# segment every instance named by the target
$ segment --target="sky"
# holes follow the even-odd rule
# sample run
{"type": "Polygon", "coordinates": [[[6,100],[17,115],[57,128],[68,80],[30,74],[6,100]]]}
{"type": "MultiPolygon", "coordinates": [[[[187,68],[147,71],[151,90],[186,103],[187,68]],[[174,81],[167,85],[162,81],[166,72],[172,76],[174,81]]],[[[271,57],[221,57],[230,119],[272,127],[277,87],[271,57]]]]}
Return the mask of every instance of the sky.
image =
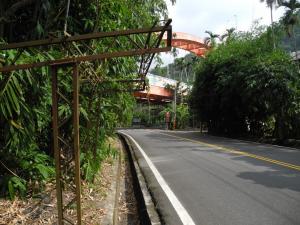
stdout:
{"type": "MultiPolygon", "coordinates": [[[[190,34],[203,38],[207,37],[206,30],[219,34],[223,34],[225,30],[233,27],[240,31],[250,30],[251,26],[255,20],[260,20],[260,24],[265,25],[270,25],[270,9],[266,7],[266,3],[261,3],[260,0],[176,0],[176,4],[172,6],[169,0],[165,0],[168,6],[169,16],[172,20],[173,31],[189,33],[190,34]]],[[[165,65],[173,62],[174,58],[169,52],[168,54],[162,53],[161,57],[165,65]]],[[[274,21],[277,21],[282,16],[284,11],[282,8],[274,9],[274,21]]],[[[182,57],[189,52],[180,49],[178,57],[182,57]]]]}

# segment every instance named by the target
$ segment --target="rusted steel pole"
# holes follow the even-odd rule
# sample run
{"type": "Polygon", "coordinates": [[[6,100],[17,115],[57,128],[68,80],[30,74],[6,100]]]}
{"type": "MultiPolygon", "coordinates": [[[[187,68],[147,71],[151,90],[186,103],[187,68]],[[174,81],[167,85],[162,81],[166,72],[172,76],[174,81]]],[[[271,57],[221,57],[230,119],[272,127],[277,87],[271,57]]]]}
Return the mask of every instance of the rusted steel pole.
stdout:
{"type": "Polygon", "coordinates": [[[146,54],[165,52],[170,51],[172,47],[162,47],[160,48],[152,48],[144,49],[132,50],[113,52],[107,52],[99,54],[93,55],[75,56],[67,58],[52,60],[42,62],[38,62],[26,64],[21,64],[5,66],[6,67],[0,67],[0,72],[8,72],[16,70],[25,70],[27,69],[43,67],[48,65],[57,64],[57,65],[70,64],[75,62],[94,61],[113,58],[123,57],[136,56],[146,54]]]}
{"type": "Polygon", "coordinates": [[[147,33],[152,32],[160,32],[164,30],[169,29],[169,25],[172,21],[173,20],[169,19],[164,26],[160,26],[156,27],[148,28],[133,29],[117,31],[107,32],[100,32],[78,35],[68,37],[52,38],[40,40],[21,42],[17,43],[5,44],[0,44],[0,50],[4,50],[20,48],[25,48],[41,46],[47,46],[57,44],[67,43],[68,42],[81,41],[93,39],[97,39],[113,37],[126,36],[130,35],[147,33]]]}
{"type": "Polygon", "coordinates": [[[76,193],[77,213],[77,225],[81,225],[81,189],[80,168],[80,154],[79,133],[79,80],[78,69],[78,65],[75,63],[73,66],[73,121],[74,137],[73,142],[74,140],[75,171],[75,177],[76,193]]]}
{"type": "Polygon", "coordinates": [[[50,66],[52,81],[52,122],[53,144],[53,148],[55,161],[56,177],[56,189],[57,201],[58,219],[58,223],[59,225],[63,225],[63,209],[61,179],[61,174],[60,155],[60,151],[58,141],[58,134],[59,136],[58,129],[58,100],[57,91],[58,87],[57,74],[57,67],[55,66],[50,66]]]}

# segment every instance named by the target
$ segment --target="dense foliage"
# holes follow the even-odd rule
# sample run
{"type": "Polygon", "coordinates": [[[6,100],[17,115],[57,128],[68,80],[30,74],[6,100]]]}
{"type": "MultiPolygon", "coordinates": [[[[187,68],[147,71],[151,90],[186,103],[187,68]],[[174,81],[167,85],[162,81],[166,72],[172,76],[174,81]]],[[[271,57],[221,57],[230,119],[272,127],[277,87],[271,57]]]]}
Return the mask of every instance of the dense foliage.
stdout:
{"type": "MultiPolygon", "coordinates": [[[[0,179],[1,195],[9,194],[12,199],[17,191],[23,196],[28,189],[33,191],[33,187],[40,186],[54,174],[51,143],[51,93],[50,72],[48,68],[41,68],[0,74],[0,179]]],[[[0,37],[5,42],[12,42],[30,40],[64,35],[62,32],[67,21],[67,32],[72,35],[100,31],[110,31],[152,26],[154,22],[166,16],[166,6],[164,0],[141,0],[137,1],[117,0],[82,0],[70,1],[69,16],[65,17],[67,5],[65,0],[24,0],[16,1],[0,0],[0,37]]],[[[110,154],[109,149],[105,141],[107,136],[113,134],[115,127],[124,124],[130,123],[135,100],[129,92],[111,91],[127,88],[124,84],[113,82],[112,79],[121,79],[133,77],[137,69],[137,61],[133,58],[123,58],[92,64],[86,63],[80,65],[80,73],[82,78],[86,78],[90,83],[81,85],[80,106],[80,125],[82,153],[81,155],[82,177],[91,182],[100,166],[101,161],[110,154]]],[[[13,50],[0,52],[0,66],[17,63],[42,61],[48,59],[59,58],[69,55],[77,55],[86,53],[91,50],[82,45],[72,44],[67,46],[56,46],[46,49],[39,48],[23,50],[13,50]]],[[[59,107],[59,115],[65,119],[66,123],[62,128],[63,135],[69,134],[71,125],[71,108],[66,104],[59,107]]],[[[71,82],[70,71],[59,70],[60,89],[64,92],[71,93],[71,82]]],[[[105,49],[110,42],[85,42],[100,51],[105,49]]]]}
{"type": "MultiPolygon", "coordinates": [[[[189,108],[187,104],[184,104],[182,103],[176,106],[176,114],[175,129],[184,129],[189,125],[190,115],[189,108]]],[[[165,122],[165,118],[166,112],[170,112],[170,128],[173,129],[174,127],[174,120],[175,114],[174,109],[174,105],[167,105],[160,113],[160,117],[163,122],[165,122]]]]}
{"type": "Polygon", "coordinates": [[[201,60],[201,58],[200,58],[195,55],[191,53],[181,58],[175,58],[173,63],[171,63],[166,66],[162,66],[158,64],[156,65],[157,66],[150,71],[155,75],[161,76],[176,80],[191,85],[194,81],[195,74],[194,73],[194,69],[193,65],[197,62],[201,60]]]}
{"type": "MultiPolygon", "coordinates": [[[[170,128],[173,129],[174,127],[174,119],[175,115],[174,108],[174,104],[159,105],[151,104],[152,103],[143,104],[139,103],[137,107],[135,108],[134,113],[134,118],[138,119],[139,123],[138,122],[139,125],[153,127],[166,129],[166,113],[169,112],[170,114],[170,128]]],[[[190,114],[188,105],[186,103],[182,103],[177,105],[176,110],[176,129],[182,129],[186,128],[189,124],[191,117],[190,119],[190,114]]]]}
{"type": "Polygon", "coordinates": [[[251,32],[235,34],[231,40],[219,45],[216,49],[212,50],[198,66],[196,74],[196,80],[192,92],[190,102],[193,109],[197,111],[200,119],[208,125],[209,132],[218,134],[235,135],[273,136],[281,140],[288,138],[300,138],[299,118],[300,104],[300,81],[299,68],[287,53],[279,49],[273,50],[272,42],[270,36],[270,32],[260,28],[254,28],[251,32]]]}

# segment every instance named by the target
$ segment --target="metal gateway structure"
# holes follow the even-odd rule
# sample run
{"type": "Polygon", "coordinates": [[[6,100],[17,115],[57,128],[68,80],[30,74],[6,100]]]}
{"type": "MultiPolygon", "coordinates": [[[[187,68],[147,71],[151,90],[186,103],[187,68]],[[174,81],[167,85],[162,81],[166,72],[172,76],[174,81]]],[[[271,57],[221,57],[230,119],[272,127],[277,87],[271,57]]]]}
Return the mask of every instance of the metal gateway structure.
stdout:
{"type": "MultiPolygon", "coordinates": [[[[80,78],[79,65],[81,62],[96,61],[118,57],[128,57],[139,56],[140,60],[140,64],[137,78],[129,80],[120,80],[117,82],[124,82],[133,83],[136,90],[145,90],[145,77],[149,69],[155,53],[170,51],[172,35],[171,18],[161,26],[155,24],[152,28],[147,28],[107,32],[102,32],[66,37],[16,43],[0,45],[0,50],[19,49],[21,55],[24,48],[29,48],[53,45],[62,45],[66,46],[75,42],[79,43],[86,47],[90,48],[86,42],[93,39],[102,40],[110,40],[109,44],[103,52],[99,52],[92,50],[92,55],[74,55],[70,57],[26,64],[7,65],[0,68],[0,72],[4,74],[17,70],[28,70],[41,67],[49,67],[52,80],[52,116],[53,146],[56,174],[56,185],[58,220],[58,224],[82,224],[81,213],[81,193],[80,188],[81,184],[80,171],[80,157],[79,122],[79,108],[80,78]],[[69,104],[72,109],[72,129],[67,136],[61,136],[61,128],[66,122],[65,118],[61,118],[58,113],[58,107],[64,103],[69,104]],[[58,76],[58,69],[66,70],[71,69],[72,73],[71,81],[72,83],[72,93],[62,93],[59,86],[62,78],[58,76]],[[76,218],[71,218],[68,214],[68,209],[74,204],[76,204],[76,218]],[[162,42],[163,34],[166,34],[166,45],[162,42]],[[72,193],[71,196],[66,196],[66,190],[72,193]],[[113,51],[113,47],[118,48],[118,51],[113,51]],[[122,45],[119,43],[123,43],[127,40],[126,44],[122,45]]],[[[101,79],[97,82],[101,85],[101,79]]],[[[120,90],[124,92],[129,90],[120,90]]]]}

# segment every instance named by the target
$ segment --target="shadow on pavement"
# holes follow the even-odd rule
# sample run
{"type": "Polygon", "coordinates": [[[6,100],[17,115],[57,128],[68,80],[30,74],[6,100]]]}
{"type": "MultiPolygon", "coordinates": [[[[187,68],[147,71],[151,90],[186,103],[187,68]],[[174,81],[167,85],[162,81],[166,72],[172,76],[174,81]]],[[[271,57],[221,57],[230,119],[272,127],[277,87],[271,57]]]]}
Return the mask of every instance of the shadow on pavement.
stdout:
{"type": "Polygon", "coordinates": [[[269,168],[264,171],[256,171],[242,172],[237,175],[240,178],[248,180],[252,180],[256,184],[265,185],[266,187],[282,189],[287,189],[295,191],[300,192],[300,171],[271,163],[262,161],[244,156],[234,157],[233,156],[232,160],[241,160],[256,166],[263,166],[269,168]]]}
{"type": "MultiPolygon", "coordinates": [[[[270,188],[287,189],[300,192],[300,171],[290,168],[246,156],[237,155],[226,151],[218,150],[208,146],[200,145],[202,147],[192,147],[185,144],[184,147],[182,144],[187,142],[183,140],[175,140],[166,136],[161,135],[160,138],[167,141],[178,142],[179,146],[172,146],[172,148],[179,149],[190,149],[189,151],[200,153],[202,152],[206,152],[229,155],[231,160],[243,161],[256,166],[265,167],[265,169],[260,169],[260,171],[255,171],[243,172],[237,173],[237,177],[244,179],[253,181],[256,184],[263,185],[270,188]]],[[[257,143],[240,142],[232,139],[222,138],[199,134],[201,133],[182,133],[178,134],[172,133],[174,135],[197,140],[237,150],[240,150],[261,156],[297,165],[300,165],[300,151],[287,149],[286,151],[281,150],[281,147],[261,144],[257,143]]],[[[153,136],[157,138],[157,134],[153,136]]]]}
{"type": "MultiPolygon", "coordinates": [[[[236,176],[242,179],[250,180],[257,184],[263,185],[267,187],[282,189],[287,189],[300,192],[300,171],[272,163],[253,158],[247,156],[239,155],[216,149],[212,147],[199,144],[199,148],[196,143],[178,139],[158,133],[160,131],[156,131],[144,135],[151,140],[157,140],[157,147],[160,147],[160,143],[170,143],[162,146],[164,149],[168,149],[170,151],[174,150],[174,154],[184,154],[184,151],[191,151],[197,153],[201,156],[201,152],[220,154],[225,154],[230,157],[229,160],[243,161],[249,164],[260,167],[258,171],[254,170],[250,170],[246,172],[242,172],[236,171],[236,176]]],[[[298,165],[300,165],[300,151],[287,149],[283,151],[280,147],[268,145],[264,145],[259,143],[251,143],[239,141],[233,139],[223,138],[206,135],[202,135],[197,132],[191,132],[187,133],[181,132],[177,133],[173,132],[165,132],[169,134],[201,141],[211,144],[242,151],[277,160],[298,165]]],[[[153,157],[156,156],[153,152],[153,157]]]]}

